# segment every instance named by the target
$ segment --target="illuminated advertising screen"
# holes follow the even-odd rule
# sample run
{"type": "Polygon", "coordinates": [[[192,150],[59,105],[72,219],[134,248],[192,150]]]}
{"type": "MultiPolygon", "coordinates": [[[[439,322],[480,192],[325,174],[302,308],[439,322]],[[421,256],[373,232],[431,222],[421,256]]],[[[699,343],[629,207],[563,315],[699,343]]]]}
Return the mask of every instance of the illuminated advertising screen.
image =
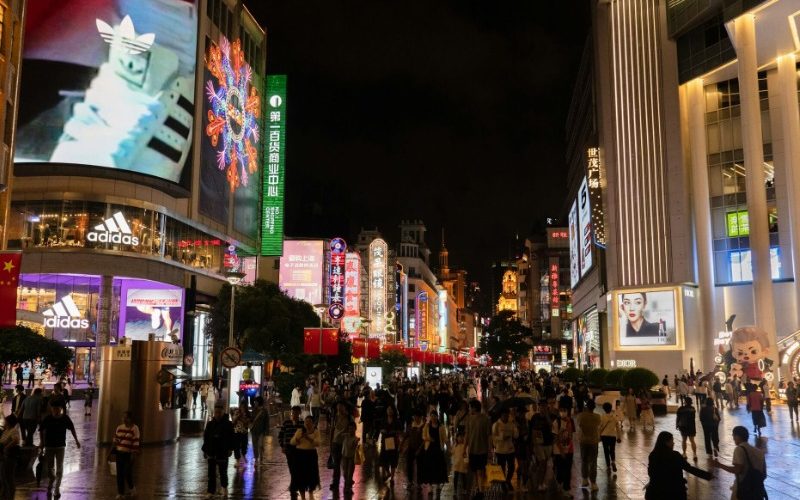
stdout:
{"type": "Polygon", "coordinates": [[[330,243],[329,287],[330,287],[329,297],[330,303],[328,310],[329,317],[334,320],[342,319],[344,312],[344,292],[346,251],[347,247],[346,242],[341,238],[333,238],[330,243]]]}
{"type": "Polygon", "coordinates": [[[370,325],[370,330],[372,334],[385,334],[387,307],[387,269],[388,247],[387,243],[381,239],[374,239],[369,246],[369,278],[370,325]]]}
{"type": "Polygon", "coordinates": [[[446,348],[448,339],[447,336],[447,290],[440,290],[438,293],[438,332],[440,340],[440,346],[446,348]]]}
{"type": "Polygon", "coordinates": [[[284,244],[283,255],[280,259],[279,280],[279,287],[290,297],[307,302],[312,305],[321,304],[323,295],[324,241],[320,240],[286,240],[284,244]]]}
{"type": "Polygon", "coordinates": [[[349,334],[358,333],[360,324],[360,294],[361,266],[359,253],[354,252],[347,252],[345,259],[345,274],[344,297],[344,316],[342,322],[343,331],[349,334]]]}
{"type": "Polygon", "coordinates": [[[234,213],[234,229],[252,238],[256,237],[259,219],[258,200],[261,177],[260,147],[262,107],[261,96],[252,68],[245,62],[240,40],[230,41],[221,34],[218,45],[207,38],[204,65],[204,89],[203,128],[201,154],[199,212],[223,224],[227,224],[232,202],[234,213]]]}
{"type": "MultiPolygon", "coordinates": [[[[59,1],[29,0],[27,4],[15,161],[21,163],[57,163],[86,165],[142,173],[176,183],[188,184],[194,114],[198,11],[195,1],[165,0],[65,0],[59,1]]],[[[24,175],[26,166],[20,165],[16,171],[24,175]]]]}
{"type": "Polygon", "coordinates": [[[267,135],[266,170],[263,175],[262,200],[261,256],[279,256],[282,248],[284,225],[284,192],[285,170],[286,126],[286,75],[267,75],[267,135]]]}
{"type": "Polygon", "coordinates": [[[653,288],[615,291],[613,296],[614,304],[614,313],[615,348],[619,350],[683,350],[682,309],[678,288],[674,287],[653,288]]]}
{"type": "Polygon", "coordinates": [[[184,289],[165,284],[147,281],[131,280],[122,281],[121,293],[122,301],[120,309],[120,336],[126,337],[130,340],[148,340],[149,334],[154,334],[157,339],[172,341],[180,340],[182,336],[184,296],[184,289]]]}
{"type": "Polygon", "coordinates": [[[731,212],[726,213],[727,231],[727,236],[730,237],[749,236],[749,220],[748,213],[745,209],[741,211],[731,212]]]}
{"type": "Polygon", "coordinates": [[[579,239],[577,205],[577,201],[572,203],[572,205],[568,215],[569,233],[570,263],[570,285],[573,289],[580,279],[580,260],[579,239]]]}
{"type": "Polygon", "coordinates": [[[592,248],[593,244],[591,210],[591,205],[589,191],[586,177],[584,178],[579,188],[577,204],[578,204],[578,217],[580,260],[580,274],[582,278],[591,268],[593,263],[592,248]]]}

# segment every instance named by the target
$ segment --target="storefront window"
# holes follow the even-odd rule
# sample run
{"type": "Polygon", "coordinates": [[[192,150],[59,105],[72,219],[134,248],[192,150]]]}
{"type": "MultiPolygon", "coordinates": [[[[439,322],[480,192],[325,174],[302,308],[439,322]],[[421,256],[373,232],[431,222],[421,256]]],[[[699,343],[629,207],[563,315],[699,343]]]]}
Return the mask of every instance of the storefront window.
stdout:
{"type": "Polygon", "coordinates": [[[197,380],[204,380],[210,378],[209,355],[211,348],[210,338],[206,331],[209,320],[209,312],[198,310],[194,318],[194,326],[195,338],[193,354],[194,360],[191,371],[192,379],[197,380]]]}

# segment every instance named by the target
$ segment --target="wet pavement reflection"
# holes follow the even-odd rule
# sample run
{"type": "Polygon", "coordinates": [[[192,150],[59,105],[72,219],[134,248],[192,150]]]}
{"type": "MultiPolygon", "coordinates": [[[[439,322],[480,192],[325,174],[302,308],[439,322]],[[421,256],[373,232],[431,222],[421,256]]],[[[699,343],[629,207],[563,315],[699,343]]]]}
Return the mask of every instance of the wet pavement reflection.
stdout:
{"type": "MultiPolygon", "coordinates": [[[[145,447],[134,463],[134,474],[139,498],[204,498],[206,490],[206,464],[201,453],[202,437],[188,435],[170,446],[145,447]]],[[[618,472],[614,474],[604,466],[601,450],[598,460],[598,493],[580,488],[580,456],[576,451],[571,492],[577,498],[622,499],[643,499],[647,475],[647,458],[659,431],[667,430],[676,434],[674,414],[656,417],[656,431],[625,432],[622,443],[617,447],[618,472]]],[[[67,449],[61,495],[63,500],[116,498],[115,477],[111,476],[105,460],[107,449],[95,447],[96,416],[83,417],[82,407],[74,406],[68,413],[75,423],[82,447],[79,451],[70,440],[67,449]]],[[[767,451],[768,477],[766,482],[769,498],[775,500],[800,498],[800,425],[788,422],[788,408],[775,404],[762,439],[756,444],[767,451]]],[[[233,458],[229,460],[229,498],[288,499],[289,476],[284,457],[277,443],[277,429],[265,441],[265,466],[256,468],[251,462],[242,467],[237,467],[233,458]]],[[[365,465],[356,467],[354,494],[355,499],[429,498],[429,491],[407,490],[402,458],[393,490],[376,480],[365,465]]],[[[729,499],[733,475],[714,469],[714,479],[708,482],[688,476],[689,499],[729,499]]],[[[730,431],[736,424],[751,428],[749,415],[743,407],[737,410],[725,409],[720,427],[721,461],[730,465],[734,446],[730,431]]],[[[314,497],[326,499],[335,498],[329,489],[331,473],[325,466],[329,454],[326,446],[319,451],[319,464],[323,487],[314,497]]],[[[39,489],[35,483],[19,485],[16,499],[46,499],[45,480],[39,489]]],[[[703,451],[702,430],[698,424],[698,467],[711,470],[711,460],[703,451]]],[[[560,498],[554,491],[544,494],[517,491],[500,498],[560,498]]],[[[453,499],[452,480],[442,491],[441,498],[453,499]]],[[[252,460],[252,450],[248,450],[248,460],[252,460]]],[[[675,446],[681,446],[679,436],[675,446]]],[[[272,426],[280,423],[273,419],[272,426]]]]}

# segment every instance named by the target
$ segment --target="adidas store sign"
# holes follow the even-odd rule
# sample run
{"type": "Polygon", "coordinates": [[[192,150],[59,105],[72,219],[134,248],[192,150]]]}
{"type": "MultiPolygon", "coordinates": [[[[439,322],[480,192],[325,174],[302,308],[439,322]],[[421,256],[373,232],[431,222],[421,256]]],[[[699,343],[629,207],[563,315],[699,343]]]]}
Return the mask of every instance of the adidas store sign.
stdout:
{"type": "Polygon", "coordinates": [[[91,231],[87,235],[87,240],[91,242],[102,243],[114,243],[135,246],[139,246],[139,238],[134,236],[130,227],[121,212],[117,212],[110,218],[106,219],[103,223],[98,225],[91,231]]]}
{"type": "Polygon", "coordinates": [[[85,329],[89,328],[89,321],[83,318],[70,294],[68,295],[43,312],[44,320],[44,326],[50,328],[62,328],[85,329]]]}

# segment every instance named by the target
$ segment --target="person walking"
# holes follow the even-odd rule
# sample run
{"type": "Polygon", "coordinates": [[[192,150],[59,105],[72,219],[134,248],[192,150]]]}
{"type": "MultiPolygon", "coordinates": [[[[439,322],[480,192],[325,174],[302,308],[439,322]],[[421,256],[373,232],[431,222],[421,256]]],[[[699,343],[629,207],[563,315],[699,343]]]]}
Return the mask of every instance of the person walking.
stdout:
{"type": "Polygon", "coordinates": [[[302,429],[304,424],[300,419],[302,408],[298,405],[291,408],[290,417],[282,423],[278,438],[282,451],[286,457],[288,469],[290,474],[290,481],[289,490],[291,500],[297,500],[298,496],[298,491],[297,480],[298,476],[297,469],[297,459],[296,446],[292,444],[291,440],[298,430],[302,429]]]}
{"type": "Polygon", "coordinates": [[[21,452],[20,448],[22,440],[18,419],[16,415],[12,413],[4,417],[4,429],[0,437],[0,492],[2,500],[14,500],[16,489],[16,471],[21,452]]]}
{"type": "Polygon", "coordinates": [[[641,391],[639,399],[640,401],[640,420],[642,425],[642,429],[645,430],[650,426],[655,431],[655,422],[654,413],[652,407],[652,403],[649,390],[647,389],[641,391]]]}
{"type": "Polygon", "coordinates": [[[596,483],[597,473],[597,465],[598,447],[600,440],[600,432],[601,416],[594,412],[595,408],[595,402],[591,399],[586,401],[584,410],[577,415],[577,426],[580,431],[579,441],[581,456],[582,488],[589,488],[593,491],[597,491],[598,487],[596,483]]]}
{"type": "Polygon", "coordinates": [[[635,427],[637,419],[637,404],[636,397],[632,388],[629,388],[627,393],[623,399],[623,405],[625,417],[628,419],[629,427],[629,431],[635,431],[635,427]]]}
{"type": "Polygon", "coordinates": [[[353,479],[356,462],[356,456],[358,449],[359,438],[355,435],[357,427],[355,421],[351,419],[347,424],[347,430],[342,441],[342,450],[341,463],[342,473],[344,480],[344,493],[346,497],[352,497],[353,493],[353,479]]]}
{"type": "Polygon", "coordinates": [[[208,463],[207,492],[206,498],[210,498],[217,494],[227,497],[228,479],[228,460],[234,448],[235,441],[233,425],[225,413],[223,403],[218,403],[213,408],[213,415],[206,425],[203,437],[202,451],[208,463]],[[219,491],[217,487],[217,474],[219,474],[219,491]]]}
{"type": "Polygon", "coordinates": [[[199,393],[200,391],[201,408],[202,413],[207,411],[207,400],[209,392],[209,383],[204,383],[200,386],[199,393]]]}
{"type": "Polygon", "coordinates": [[[688,397],[684,399],[684,404],[677,410],[676,417],[676,427],[680,432],[682,439],[682,443],[683,457],[686,458],[687,440],[690,440],[694,461],[697,461],[696,442],[695,443],[696,429],[696,412],[692,404],[692,399],[688,397]]]}
{"type": "Polygon", "coordinates": [[[515,454],[514,441],[519,435],[516,423],[510,419],[510,411],[507,407],[500,410],[500,418],[493,424],[492,431],[492,436],[495,456],[498,464],[502,469],[505,475],[504,490],[514,490],[511,482],[515,468],[515,454]]]}
{"type": "Polygon", "coordinates": [[[572,498],[571,489],[571,475],[574,453],[574,442],[573,438],[575,431],[575,423],[569,415],[566,409],[559,408],[559,418],[553,422],[552,432],[555,436],[553,448],[553,457],[556,479],[562,490],[563,497],[572,498]]]}
{"type": "Polygon", "coordinates": [[[736,447],[733,454],[732,465],[728,466],[717,461],[713,462],[714,466],[735,475],[735,480],[732,486],[732,499],[739,500],[759,500],[768,498],[763,484],[767,476],[767,469],[764,452],[749,444],[749,431],[743,426],[735,426],[732,431],[732,436],[736,447]]]}
{"type": "Polygon", "coordinates": [[[234,429],[234,445],[233,450],[236,463],[236,467],[240,467],[246,464],[247,458],[246,458],[248,446],[248,438],[251,422],[246,399],[240,399],[238,408],[235,411],[232,422],[234,429]]]}
{"type": "Polygon", "coordinates": [[[712,387],[714,400],[717,410],[722,410],[725,404],[724,399],[724,386],[718,377],[715,377],[712,387]]]}
{"type": "Polygon", "coordinates": [[[78,439],[74,425],[70,418],[65,412],[64,406],[58,400],[50,401],[49,408],[50,414],[44,417],[39,425],[40,435],[40,447],[44,452],[44,462],[46,466],[49,480],[47,489],[48,495],[56,499],[61,498],[60,487],[63,475],[63,465],[66,448],[66,432],[70,430],[76,446],[79,450],[81,445],[78,439]]]}
{"type": "Polygon", "coordinates": [[[648,458],[648,471],[649,481],[646,487],[645,500],[687,500],[686,480],[683,475],[683,470],[708,481],[713,477],[710,473],[689,464],[684,456],[674,450],[674,438],[670,432],[662,431],[658,436],[654,447],[648,458]]]}
{"type": "Polygon", "coordinates": [[[431,496],[435,496],[437,500],[441,497],[441,489],[442,485],[448,482],[447,464],[444,449],[448,440],[448,435],[446,426],[439,423],[438,411],[431,411],[428,421],[423,428],[422,436],[423,440],[423,476],[422,483],[430,486],[431,490],[431,496]]]}
{"type": "Polygon", "coordinates": [[[754,428],[754,432],[757,436],[761,437],[761,429],[766,426],[766,418],[763,410],[764,406],[764,396],[762,392],[760,392],[757,386],[750,384],[750,390],[747,396],[747,410],[751,415],[752,421],[754,428]]]}
{"type": "Polygon", "coordinates": [[[600,437],[603,448],[605,462],[607,469],[617,473],[615,449],[617,443],[620,443],[622,435],[621,428],[616,417],[612,412],[613,408],[611,402],[605,402],[602,406],[604,413],[601,417],[600,426],[600,437]]]}
{"type": "Polygon", "coordinates": [[[24,370],[22,365],[18,364],[15,369],[16,381],[16,385],[21,385],[23,382],[23,372],[24,370]]]}
{"type": "Polygon", "coordinates": [[[406,434],[403,444],[406,468],[407,488],[410,490],[421,484],[422,476],[422,461],[421,457],[423,449],[422,431],[425,424],[422,411],[416,408],[412,413],[412,423],[407,427],[406,434]]]}
{"type": "Polygon", "coordinates": [[[720,420],[720,414],[718,409],[715,404],[711,399],[707,399],[705,404],[700,410],[699,418],[703,429],[705,450],[707,455],[715,457],[719,457],[719,436],[718,431],[720,420]]]}
{"type": "Polygon", "coordinates": [[[140,432],[138,427],[133,421],[133,417],[132,412],[126,411],[123,415],[123,422],[116,428],[113,446],[113,450],[116,456],[116,460],[117,474],[116,478],[117,486],[117,499],[124,499],[126,482],[131,496],[136,496],[136,489],[134,484],[132,463],[134,454],[138,454],[140,449],[140,432]]]}
{"type": "Polygon", "coordinates": [[[787,385],[786,393],[787,405],[789,409],[789,417],[790,423],[792,419],[793,414],[795,422],[798,422],[798,390],[793,381],[789,381],[787,385]]]}
{"type": "Polygon", "coordinates": [[[349,422],[353,420],[352,413],[348,411],[347,405],[342,400],[336,404],[336,409],[330,431],[330,452],[333,464],[333,476],[330,490],[338,494],[342,469],[341,468],[342,448],[344,439],[346,435],[349,422]]]}
{"type": "Polygon", "coordinates": [[[22,432],[22,438],[26,447],[33,447],[35,431],[42,417],[43,404],[42,391],[40,388],[36,388],[31,395],[26,398],[22,403],[21,416],[21,424],[20,428],[22,432]]]}
{"type": "Polygon", "coordinates": [[[320,488],[320,480],[317,449],[321,443],[319,431],[315,427],[313,418],[309,415],[305,419],[303,428],[297,430],[295,434],[290,441],[296,448],[297,459],[296,470],[297,477],[295,481],[298,490],[302,499],[306,500],[306,493],[309,493],[309,500],[314,500],[314,491],[320,488]]]}
{"type": "Polygon", "coordinates": [[[34,386],[35,380],[35,371],[33,367],[31,367],[28,373],[28,383],[27,388],[30,389],[34,386]]]}
{"type": "Polygon", "coordinates": [[[90,381],[87,387],[84,391],[84,416],[91,416],[92,405],[95,389],[90,381]]]}
{"type": "Polygon", "coordinates": [[[399,454],[401,431],[401,424],[397,418],[393,407],[389,406],[386,410],[386,418],[383,422],[380,431],[380,436],[381,450],[379,460],[384,478],[383,479],[389,483],[391,489],[394,487],[394,477],[399,459],[399,454]]]}
{"type": "Polygon", "coordinates": [[[486,487],[486,466],[488,462],[488,454],[490,450],[491,430],[491,424],[488,415],[482,412],[482,406],[480,401],[476,400],[470,400],[470,414],[466,417],[465,422],[466,451],[470,470],[472,484],[477,487],[478,496],[481,497],[486,487]]]}
{"type": "Polygon", "coordinates": [[[250,430],[253,450],[253,463],[258,466],[262,466],[261,458],[263,449],[264,436],[269,433],[269,413],[262,396],[258,396],[253,399],[254,409],[250,430]]]}
{"type": "Polygon", "coordinates": [[[533,449],[533,455],[535,460],[534,481],[534,486],[538,492],[543,492],[547,490],[545,479],[548,468],[548,463],[552,454],[554,438],[553,430],[553,423],[547,403],[547,400],[541,399],[538,404],[537,411],[531,418],[529,425],[529,433],[533,449]]]}
{"type": "Polygon", "coordinates": [[[18,418],[21,415],[23,402],[26,398],[25,390],[23,386],[19,384],[15,386],[14,394],[11,400],[11,413],[17,415],[18,418]]]}
{"type": "Polygon", "coordinates": [[[291,407],[297,406],[301,406],[302,405],[301,398],[301,394],[302,394],[299,386],[295,386],[295,387],[292,391],[291,395],[290,404],[291,407]]]}

